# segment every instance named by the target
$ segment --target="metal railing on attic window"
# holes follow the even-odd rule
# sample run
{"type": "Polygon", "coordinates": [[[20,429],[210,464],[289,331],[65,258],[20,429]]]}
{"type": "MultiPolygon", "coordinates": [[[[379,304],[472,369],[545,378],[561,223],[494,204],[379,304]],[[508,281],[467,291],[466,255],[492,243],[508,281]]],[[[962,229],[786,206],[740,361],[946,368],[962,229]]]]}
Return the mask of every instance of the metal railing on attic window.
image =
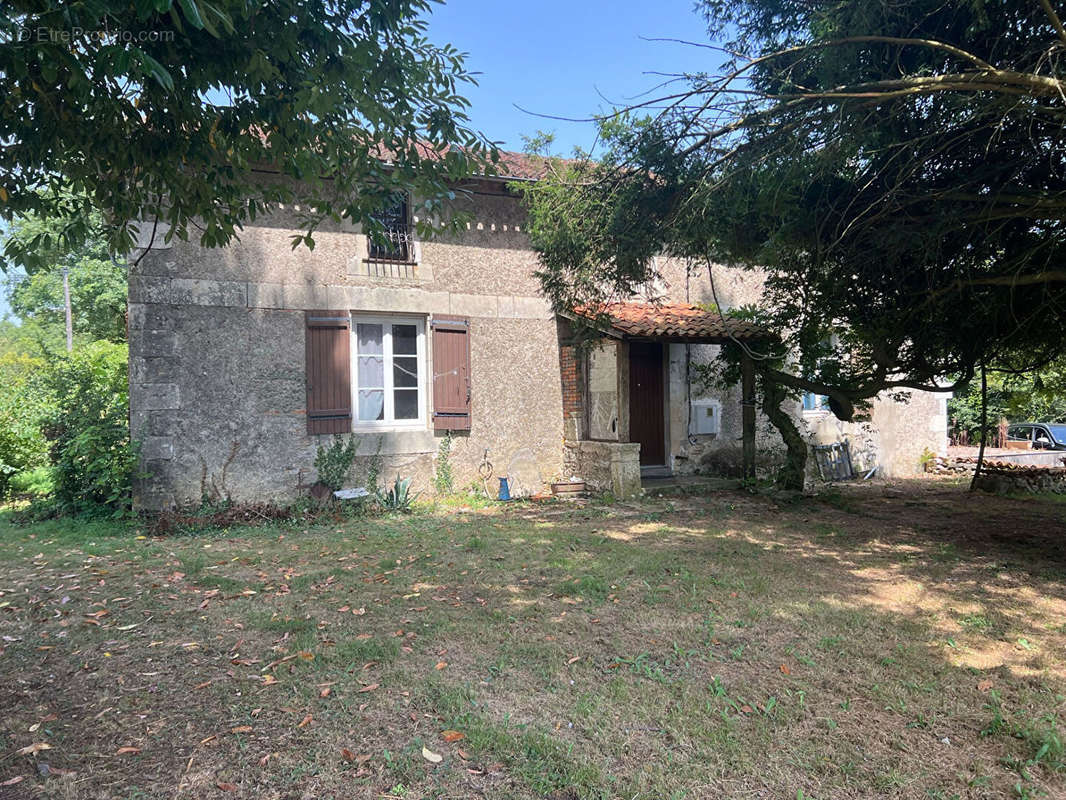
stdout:
{"type": "MultiPolygon", "coordinates": [[[[368,237],[368,254],[370,262],[398,262],[402,264],[410,264],[414,259],[414,239],[409,220],[407,199],[377,215],[376,219],[385,230],[374,237],[368,237]]],[[[372,265],[368,271],[372,274],[377,274],[372,265]]]]}

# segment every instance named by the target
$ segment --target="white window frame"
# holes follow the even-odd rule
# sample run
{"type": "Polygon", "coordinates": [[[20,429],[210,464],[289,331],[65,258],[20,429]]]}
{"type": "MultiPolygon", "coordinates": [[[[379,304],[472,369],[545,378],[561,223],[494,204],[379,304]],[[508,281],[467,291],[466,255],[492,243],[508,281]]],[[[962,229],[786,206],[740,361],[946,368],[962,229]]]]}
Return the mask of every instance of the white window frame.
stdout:
{"type": "Polygon", "coordinates": [[[427,424],[427,384],[428,362],[426,355],[426,317],[419,315],[391,314],[368,314],[353,312],[351,316],[351,349],[352,419],[353,430],[404,430],[425,428],[427,424]],[[385,398],[383,419],[371,421],[358,419],[359,407],[358,324],[382,324],[382,342],[385,398]],[[394,419],[394,395],[392,333],[392,324],[414,324],[417,330],[416,343],[416,357],[418,370],[417,383],[417,419],[394,419]]]}

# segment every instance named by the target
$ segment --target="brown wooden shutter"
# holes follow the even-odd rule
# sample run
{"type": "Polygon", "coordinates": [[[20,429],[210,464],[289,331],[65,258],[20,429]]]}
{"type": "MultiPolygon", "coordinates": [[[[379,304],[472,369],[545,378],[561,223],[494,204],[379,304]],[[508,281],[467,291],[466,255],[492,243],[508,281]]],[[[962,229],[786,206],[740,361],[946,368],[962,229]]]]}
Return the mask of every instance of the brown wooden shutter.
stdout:
{"type": "Polygon", "coordinates": [[[313,434],[348,433],[352,428],[352,402],[350,344],[351,324],[349,312],[340,310],[305,311],[306,332],[307,432],[313,434]]]}
{"type": "Polygon", "coordinates": [[[435,316],[431,322],[433,359],[433,427],[437,430],[469,430],[471,426],[471,396],[469,320],[461,317],[435,316]]]}

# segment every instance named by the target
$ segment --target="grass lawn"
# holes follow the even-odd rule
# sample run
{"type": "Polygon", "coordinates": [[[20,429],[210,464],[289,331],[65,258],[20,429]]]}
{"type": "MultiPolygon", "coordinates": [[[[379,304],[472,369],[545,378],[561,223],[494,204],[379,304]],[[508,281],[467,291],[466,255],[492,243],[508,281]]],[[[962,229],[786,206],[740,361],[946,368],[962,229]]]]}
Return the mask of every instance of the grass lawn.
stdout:
{"type": "Polygon", "coordinates": [[[0,521],[0,798],[316,798],[331,797],[648,798],[1066,797],[1066,505],[1049,500],[970,497],[955,485],[926,481],[888,498],[874,485],[788,506],[737,492],[606,506],[535,505],[334,523],[305,530],[271,526],[154,539],[136,527],[67,521],[20,528],[0,521]]]}

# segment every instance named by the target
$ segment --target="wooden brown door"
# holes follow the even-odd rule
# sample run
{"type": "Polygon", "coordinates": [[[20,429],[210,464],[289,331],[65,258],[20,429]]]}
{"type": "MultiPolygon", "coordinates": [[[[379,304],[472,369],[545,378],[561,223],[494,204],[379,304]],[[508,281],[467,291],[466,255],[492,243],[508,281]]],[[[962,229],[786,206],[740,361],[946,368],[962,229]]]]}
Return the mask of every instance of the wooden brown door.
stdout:
{"type": "Polygon", "coordinates": [[[664,407],[663,348],[660,342],[631,342],[629,346],[629,376],[630,441],[640,443],[640,465],[645,466],[656,466],[665,464],[665,430],[664,407]]]}

